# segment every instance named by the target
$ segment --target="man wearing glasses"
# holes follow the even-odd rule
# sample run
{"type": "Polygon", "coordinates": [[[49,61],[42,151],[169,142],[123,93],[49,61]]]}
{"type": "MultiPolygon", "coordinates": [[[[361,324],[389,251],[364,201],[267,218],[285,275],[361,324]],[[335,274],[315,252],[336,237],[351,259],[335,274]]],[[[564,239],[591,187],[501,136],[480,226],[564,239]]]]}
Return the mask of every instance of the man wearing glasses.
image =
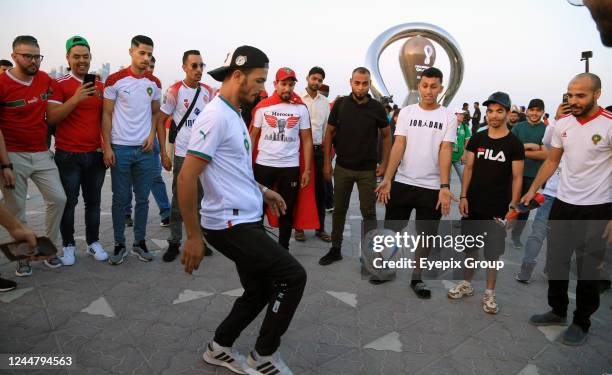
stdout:
{"type": "MultiPolygon", "coordinates": [[[[66,198],[57,167],[47,145],[47,125],[45,121],[45,113],[52,80],[47,74],[39,70],[43,58],[36,38],[25,35],[16,37],[12,45],[13,51],[11,56],[16,66],[0,76],[0,129],[4,137],[8,154],[0,157],[3,181],[2,187],[7,208],[22,222],[26,223],[25,204],[27,192],[27,180],[31,179],[40,191],[46,204],[46,234],[56,245],[60,245],[59,238],[60,224],[66,202],[66,198]]],[[[19,261],[16,272],[16,276],[28,276],[32,274],[32,269],[29,261],[19,261]]],[[[52,268],[61,267],[62,261],[55,257],[44,261],[46,265],[52,268]]]]}
{"type": "MultiPolygon", "coordinates": [[[[169,246],[162,258],[165,262],[171,262],[178,256],[182,238],[182,219],[178,203],[177,188],[178,176],[184,162],[190,139],[192,126],[197,117],[213,97],[213,89],[200,81],[205,67],[199,50],[189,50],[184,53],[182,61],[185,78],[168,88],[162,102],[160,115],[157,124],[157,131],[161,152],[162,163],[166,169],[170,169],[172,165],[165,150],[165,138],[166,134],[165,125],[168,118],[172,118],[172,127],[177,130],[174,141],[174,164],[172,190],[172,199],[170,219],[171,234],[168,240],[169,246]]],[[[198,183],[198,202],[202,201],[202,187],[198,183]]],[[[205,255],[212,255],[212,251],[207,247],[205,255]]]]}

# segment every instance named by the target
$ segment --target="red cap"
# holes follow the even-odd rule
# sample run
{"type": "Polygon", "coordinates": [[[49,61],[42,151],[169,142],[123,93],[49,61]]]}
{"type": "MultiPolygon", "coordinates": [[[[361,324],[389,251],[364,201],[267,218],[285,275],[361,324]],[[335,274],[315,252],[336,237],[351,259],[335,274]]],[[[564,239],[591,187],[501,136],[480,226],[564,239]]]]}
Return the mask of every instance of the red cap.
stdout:
{"type": "Polygon", "coordinates": [[[276,81],[281,81],[292,78],[296,81],[297,81],[296,75],[294,71],[290,68],[286,67],[283,67],[278,70],[276,74],[276,81]]]}

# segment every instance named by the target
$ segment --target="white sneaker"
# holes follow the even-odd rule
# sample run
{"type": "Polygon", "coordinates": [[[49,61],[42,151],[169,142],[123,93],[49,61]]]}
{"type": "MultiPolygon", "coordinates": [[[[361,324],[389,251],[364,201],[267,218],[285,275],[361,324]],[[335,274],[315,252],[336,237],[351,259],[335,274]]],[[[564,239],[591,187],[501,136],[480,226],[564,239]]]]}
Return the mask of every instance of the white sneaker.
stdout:
{"type": "Polygon", "coordinates": [[[472,296],[474,293],[473,287],[472,287],[470,282],[466,281],[461,281],[459,284],[449,290],[447,294],[448,298],[453,299],[460,299],[464,297],[465,296],[472,296]]]}
{"type": "Polygon", "coordinates": [[[493,314],[497,314],[499,311],[499,307],[496,301],[495,293],[489,293],[485,292],[482,299],[483,305],[483,309],[486,313],[493,314]]]}
{"type": "Polygon", "coordinates": [[[108,255],[106,251],[105,251],[100,243],[97,241],[87,246],[87,252],[88,254],[93,256],[96,260],[100,261],[104,261],[108,259],[108,255]]]}
{"type": "Polygon", "coordinates": [[[247,374],[244,370],[243,366],[244,364],[244,357],[231,351],[231,348],[221,346],[212,340],[207,346],[207,350],[203,353],[203,360],[209,364],[224,367],[237,374],[247,374]]]}
{"type": "Polygon", "coordinates": [[[246,373],[252,375],[293,375],[292,371],[288,367],[281,358],[278,351],[270,356],[261,356],[256,353],[256,351],[252,351],[247,358],[247,364],[246,373]]]}
{"type": "Polygon", "coordinates": [[[63,256],[60,257],[61,262],[62,260],[63,265],[69,266],[74,265],[75,261],[76,261],[75,256],[76,247],[74,245],[70,245],[70,246],[63,247],[63,256]]]}

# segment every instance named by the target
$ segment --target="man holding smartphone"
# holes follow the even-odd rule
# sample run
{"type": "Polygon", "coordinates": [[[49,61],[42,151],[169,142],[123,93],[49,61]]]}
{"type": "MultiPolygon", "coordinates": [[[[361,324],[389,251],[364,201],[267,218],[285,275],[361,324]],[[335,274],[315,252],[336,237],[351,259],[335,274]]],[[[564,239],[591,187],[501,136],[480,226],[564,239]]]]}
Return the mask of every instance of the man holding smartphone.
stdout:
{"type": "Polygon", "coordinates": [[[52,93],[47,106],[47,122],[56,125],[55,142],[56,147],[55,159],[60,175],[61,181],[67,197],[67,201],[61,221],[60,229],[63,245],[63,255],[61,259],[64,265],[74,265],[76,246],[74,236],[74,210],[78,202],[79,190],[82,189],[85,206],[85,214],[87,253],[101,261],[106,260],[108,255],[99,242],[101,190],[104,182],[106,168],[103,159],[101,139],[101,128],[103,83],[95,80],[95,75],[88,74],[91,60],[90,46],[85,38],[78,36],[73,36],[66,41],[66,56],[70,69],[70,73],[58,78],[52,82],[52,93]]]}

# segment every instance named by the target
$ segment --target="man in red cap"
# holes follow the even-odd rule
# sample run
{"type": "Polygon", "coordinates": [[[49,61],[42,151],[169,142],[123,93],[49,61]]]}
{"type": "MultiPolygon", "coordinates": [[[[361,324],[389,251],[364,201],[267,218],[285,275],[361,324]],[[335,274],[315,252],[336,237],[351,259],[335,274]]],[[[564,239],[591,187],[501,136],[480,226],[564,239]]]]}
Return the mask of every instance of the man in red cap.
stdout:
{"type": "MultiPolygon", "coordinates": [[[[275,91],[269,98],[259,103],[254,110],[253,120],[250,132],[254,151],[254,174],[257,182],[269,188],[274,188],[283,198],[287,205],[286,213],[278,217],[279,229],[279,244],[288,250],[293,224],[293,217],[299,191],[309,185],[310,179],[313,145],[309,113],[307,108],[294,90],[297,80],[295,72],[291,68],[284,67],[278,70],[274,83],[275,91]],[[303,168],[300,172],[300,153],[303,157],[303,168]]],[[[305,228],[300,225],[300,229],[317,229],[315,228],[305,228]]],[[[314,211],[316,217],[316,207],[314,211]]]]}

